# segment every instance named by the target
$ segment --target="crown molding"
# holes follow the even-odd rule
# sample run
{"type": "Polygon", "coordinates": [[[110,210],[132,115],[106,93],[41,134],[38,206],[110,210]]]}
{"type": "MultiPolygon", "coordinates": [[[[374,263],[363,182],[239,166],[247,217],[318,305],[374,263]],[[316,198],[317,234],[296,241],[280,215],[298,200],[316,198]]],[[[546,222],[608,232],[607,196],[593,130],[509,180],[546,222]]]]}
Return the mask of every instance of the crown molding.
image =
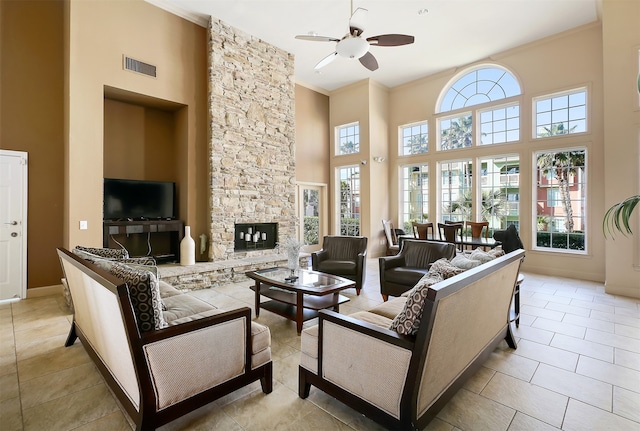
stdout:
{"type": "Polygon", "coordinates": [[[164,0],[144,0],[146,2],[184,19],[206,28],[207,28],[210,17],[206,15],[189,11],[186,10],[164,0]]]}

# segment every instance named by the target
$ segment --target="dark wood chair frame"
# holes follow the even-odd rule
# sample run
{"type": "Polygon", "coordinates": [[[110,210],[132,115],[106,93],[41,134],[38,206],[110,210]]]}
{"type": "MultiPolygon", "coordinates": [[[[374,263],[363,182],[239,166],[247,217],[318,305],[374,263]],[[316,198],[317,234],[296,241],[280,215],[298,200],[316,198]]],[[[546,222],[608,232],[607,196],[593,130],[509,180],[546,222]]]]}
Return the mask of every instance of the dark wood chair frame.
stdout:
{"type": "Polygon", "coordinates": [[[251,370],[251,309],[246,307],[159,330],[141,333],[136,323],[133,306],[130,299],[128,286],[122,280],[76,256],[65,249],[58,248],[59,257],[69,262],[117,296],[125,321],[126,332],[134,364],[140,396],[139,411],[135,407],[86,338],[81,329],[73,321],[65,344],[68,348],[79,338],[88,354],[124,409],[136,425],[136,430],[153,430],[255,381],[260,381],[263,393],[267,394],[272,392],[272,361],[251,370]],[[157,399],[152,382],[152,377],[145,358],[144,351],[145,345],[239,318],[246,318],[245,350],[246,354],[243,374],[233,379],[187,398],[160,411],[156,411],[157,399]]]}

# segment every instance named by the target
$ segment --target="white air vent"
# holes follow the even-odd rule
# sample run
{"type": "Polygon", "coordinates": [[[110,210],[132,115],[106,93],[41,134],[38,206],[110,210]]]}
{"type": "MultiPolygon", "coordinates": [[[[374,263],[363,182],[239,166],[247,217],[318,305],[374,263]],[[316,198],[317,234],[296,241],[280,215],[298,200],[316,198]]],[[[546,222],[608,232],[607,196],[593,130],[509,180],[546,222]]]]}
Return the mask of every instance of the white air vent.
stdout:
{"type": "Polygon", "coordinates": [[[156,66],[125,56],[124,57],[124,62],[123,66],[125,70],[128,70],[146,75],[152,77],[156,77],[156,66]]]}

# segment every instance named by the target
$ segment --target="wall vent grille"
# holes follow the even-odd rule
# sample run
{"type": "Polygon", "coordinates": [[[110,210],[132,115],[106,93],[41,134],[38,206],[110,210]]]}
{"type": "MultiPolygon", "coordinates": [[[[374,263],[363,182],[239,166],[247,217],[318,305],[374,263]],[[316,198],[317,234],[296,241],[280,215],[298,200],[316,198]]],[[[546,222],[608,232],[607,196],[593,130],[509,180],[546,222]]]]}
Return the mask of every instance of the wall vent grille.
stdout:
{"type": "Polygon", "coordinates": [[[143,74],[149,76],[153,77],[157,77],[156,72],[157,70],[156,66],[125,56],[124,57],[124,69],[143,74]]]}

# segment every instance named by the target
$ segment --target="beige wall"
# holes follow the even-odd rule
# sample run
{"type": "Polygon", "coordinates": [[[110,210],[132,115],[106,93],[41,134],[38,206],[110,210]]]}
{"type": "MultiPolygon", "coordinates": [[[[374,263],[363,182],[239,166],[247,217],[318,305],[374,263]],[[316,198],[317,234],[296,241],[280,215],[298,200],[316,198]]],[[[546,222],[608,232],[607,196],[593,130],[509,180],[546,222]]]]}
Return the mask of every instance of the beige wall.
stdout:
{"type": "MultiPolygon", "coordinates": [[[[604,132],[605,168],[604,183],[606,187],[605,208],[630,196],[640,194],[640,96],[636,87],[640,60],[640,1],[603,0],[603,53],[604,75],[604,132]]],[[[636,207],[631,227],[634,235],[626,237],[619,233],[605,241],[606,261],[606,291],[612,293],[640,297],[640,207],[636,207]]]]}
{"type": "Polygon", "coordinates": [[[55,248],[63,245],[63,213],[64,191],[63,187],[64,169],[63,130],[63,34],[62,29],[63,1],[0,1],[0,148],[27,152],[29,160],[28,173],[27,268],[28,288],[59,284],[62,274],[55,248]]]}
{"type": "MultiPolygon", "coordinates": [[[[67,2],[65,28],[68,35],[66,81],[66,125],[68,132],[65,143],[67,160],[65,189],[68,202],[65,214],[65,246],[72,247],[78,244],[97,246],[102,244],[102,194],[104,130],[104,97],[106,88],[159,100],[185,107],[176,111],[174,174],[178,181],[180,217],[192,227],[192,237],[206,231],[206,219],[198,216],[208,204],[206,192],[206,174],[201,172],[203,164],[198,160],[207,152],[201,148],[206,146],[206,33],[205,29],[140,0],[126,2],[98,1],[87,2],[73,1],[67,2]],[[121,69],[123,54],[157,66],[157,79],[121,69]],[[78,220],[88,220],[89,230],[78,230],[78,220]]],[[[146,147],[144,154],[135,155],[148,161],[154,159],[146,147]]],[[[144,121],[131,127],[139,133],[149,133],[139,129],[145,125],[144,121]]]]}
{"type": "Polygon", "coordinates": [[[296,163],[296,181],[301,182],[311,182],[329,184],[329,97],[300,85],[295,85],[295,99],[296,145],[295,149],[296,163]]]}

